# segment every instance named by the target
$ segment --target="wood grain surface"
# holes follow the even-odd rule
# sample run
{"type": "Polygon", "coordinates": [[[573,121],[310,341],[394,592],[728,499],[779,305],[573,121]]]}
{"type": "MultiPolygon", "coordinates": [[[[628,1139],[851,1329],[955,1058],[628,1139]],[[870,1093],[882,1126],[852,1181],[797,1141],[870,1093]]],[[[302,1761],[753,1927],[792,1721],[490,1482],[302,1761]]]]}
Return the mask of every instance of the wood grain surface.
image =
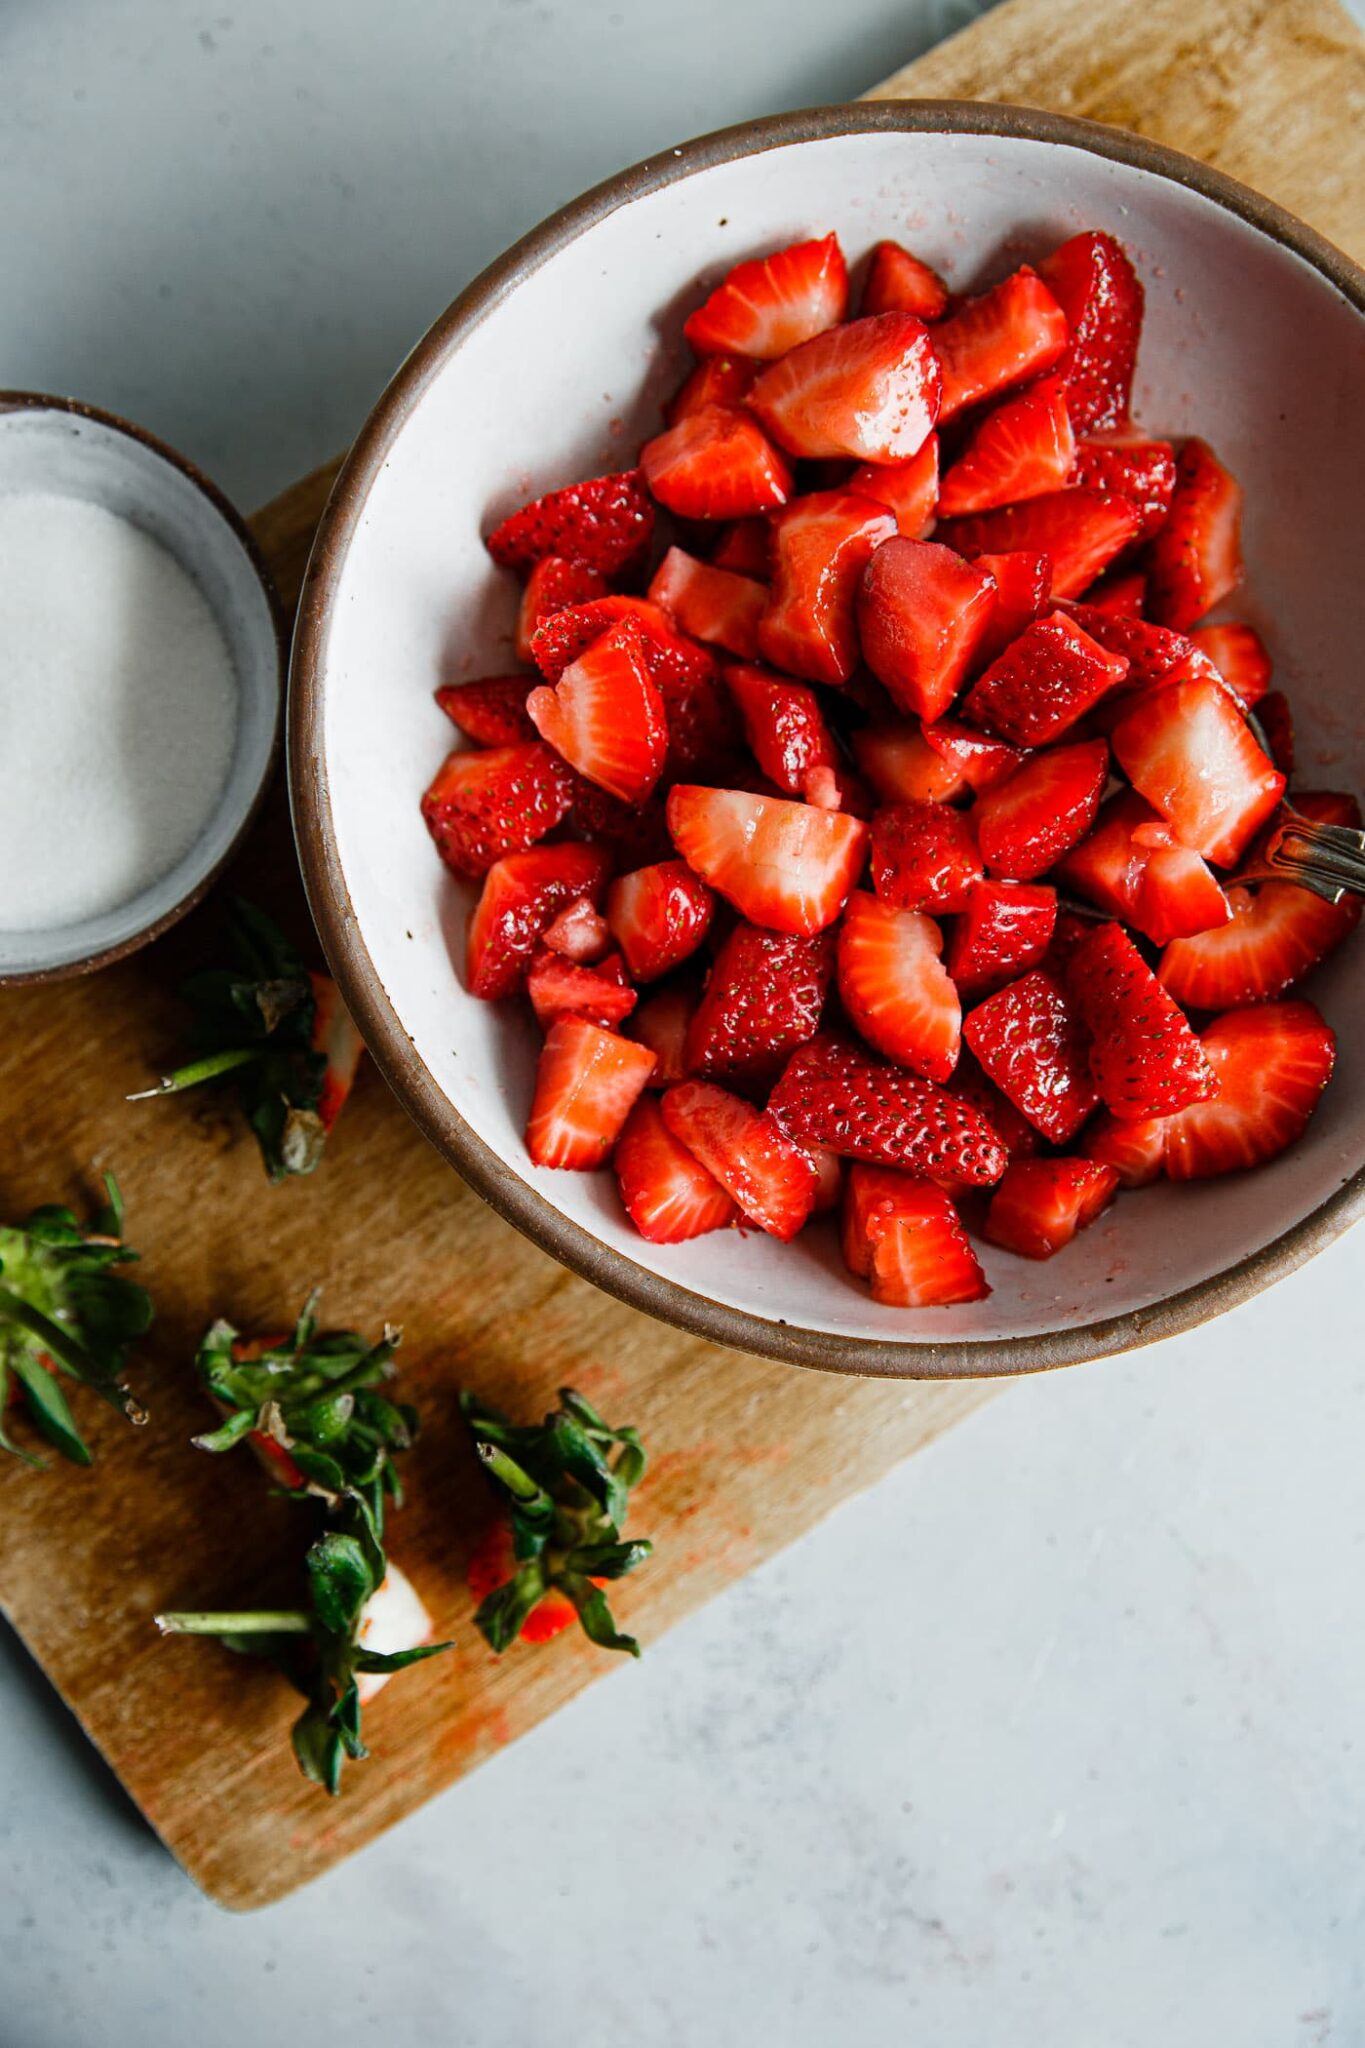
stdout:
{"type": "MultiPolygon", "coordinates": [[[[116,1168],[159,1317],[133,1376],[153,1415],[139,1434],[81,1404],[98,1457],[94,1471],[0,1469],[0,1598],[6,1614],[172,1852],[210,1895],[233,1908],[265,1904],[341,1859],[618,1664],[573,1636],[496,1660],[471,1628],[464,1565],[492,1509],[454,1413],[461,1382],[517,1412],[539,1413],[560,1383],[576,1383],[616,1421],[637,1423],[654,1455],[631,1525],[657,1541],[658,1557],[618,1590],[618,1613],[646,1642],[992,1396],[992,1386],[859,1383],[752,1360],[646,1319],[565,1272],[496,1217],[437,1159],[368,1068],[316,1178],[272,1190],[246,1133],[209,1097],[128,1106],[122,1097],[162,1067],[176,1044],[178,978],[214,954],[215,902],[135,960],[84,981],[0,993],[1,1206],[10,1216],[41,1200],[77,1198],[97,1168],[116,1168]],[[298,1509],[269,1497],[245,1454],[214,1460],[187,1446],[204,1419],[189,1363],[205,1321],[221,1311],[248,1328],[278,1327],[317,1282],[328,1321],[375,1330],[387,1318],[404,1324],[401,1386],[423,1409],[426,1431],[409,1461],[410,1503],[391,1523],[391,1550],[416,1579],[456,1653],[394,1681],[365,1717],[373,1760],[351,1768],[334,1803],[299,1778],[287,1748],[295,1698],[269,1669],[229,1659],[212,1644],[159,1641],[150,1620],[158,1607],[224,1605],[277,1593],[298,1541],[298,1509]]],[[[1008,98],[1123,124],[1199,155],[1260,187],[1365,260],[1365,43],[1331,0],[1012,0],[878,89],[878,95],[1008,98]]],[[[300,941],[312,943],[280,788],[227,884],[270,907],[300,941]]],[[[274,501],[253,523],[292,604],[335,464],[274,501]]]]}

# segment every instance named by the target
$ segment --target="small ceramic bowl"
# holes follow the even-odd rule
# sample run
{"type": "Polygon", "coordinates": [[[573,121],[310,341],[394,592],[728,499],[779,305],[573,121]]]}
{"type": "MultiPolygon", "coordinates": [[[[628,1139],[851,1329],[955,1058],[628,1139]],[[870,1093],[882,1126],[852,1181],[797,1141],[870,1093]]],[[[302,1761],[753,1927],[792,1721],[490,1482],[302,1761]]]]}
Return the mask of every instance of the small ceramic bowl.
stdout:
{"type": "Polygon", "coordinates": [[[171,868],[124,903],[98,916],[45,931],[0,931],[0,985],[79,975],[118,960],[162,934],[198,901],[233,852],[259,806],[278,752],[285,655],[284,621],[269,574],[244,522],[215,486],[177,452],[126,420],[74,401],[34,393],[0,392],[0,494],[39,492],[84,499],[126,518],[165,547],[197,586],[214,613],[231,657],[237,691],[235,742],[225,784],[195,843],[171,868]]]}
{"type": "Polygon", "coordinates": [[[1127,1195],[1057,1259],[1040,1265],[985,1247],[992,1296],[970,1306],[913,1312],[878,1306],[843,1269],[833,1224],[811,1226],[791,1247],[734,1230],[675,1247],[649,1246],[629,1228],[612,1177],[534,1169],[522,1145],[539,1037],[528,1013],[470,999],[460,976],[469,891],[441,872],[417,805],[453,734],[431,699],[436,681],[508,669],[517,589],[489,563],[480,536],[531,493],[632,461],[682,372],[681,315],[737,259],[834,228],[852,260],[883,235],[903,239],[961,289],[975,289],[1083,227],[1111,228],[1130,248],[1148,289],[1136,415],[1161,433],[1206,435],[1246,486],[1248,585],[1231,610],[1262,628],[1296,712],[1304,783],[1365,788],[1356,594],[1365,546],[1365,273],[1277,207],[1196,162],[1123,132],[1004,105],[868,103],[788,116],[700,140],[626,172],[545,223],[469,288],[431,330],[383,396],[344,468],[316,545],[299,618],[290,713],[291,780],[302,865],[328,957],[373,1054],[421,1128],[488,1200],[549,1252],[638,1307],[734,1346],[829,1369],[912,1377],[1010,1373],[1088,1358],[1180,1331],[1241,1300],[1324,1245],[1365,1206],[1365,973],[1348,945],[1310,988],[1339,1034],[1339,1072],[1304,1141],[1262,1173],[1127,1195]]]}

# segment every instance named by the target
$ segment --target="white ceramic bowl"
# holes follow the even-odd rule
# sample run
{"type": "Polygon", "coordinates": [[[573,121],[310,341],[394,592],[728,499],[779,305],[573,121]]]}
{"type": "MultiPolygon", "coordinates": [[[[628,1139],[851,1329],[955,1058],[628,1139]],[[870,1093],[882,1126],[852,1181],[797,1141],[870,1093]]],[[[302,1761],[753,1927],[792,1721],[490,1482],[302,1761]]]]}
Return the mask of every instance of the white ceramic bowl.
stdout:
{"type": "Polygon", "coordinates": [[[1060,1257],[1041,1266],[986,1248],[991,1297],[971,1306],[912,1312],[878,1306],[845,1271],[828,1221],[785,1248],[755,1232],[717,1234],[675,1248],[646,1245],[626,1223],[612,1177],[534,1169],[522,1143],[539,1036],[528,1014],[470,999],[459,976],[471,892],[441,871],[417,802],[452,735],[431,697],[436,680],[507,668],[517,591],[480,543],[491,523],[532,493],[630,461],[682,370],[682,313],[736,259],[833,228],[853,260],[881,236],[901,237],[960,288],[975,288],[1086,225],[1113,229],[1130,249],[1148,289],[1136,413],[1161,433],[1206,435],[1246,485],[1249,585],[1234,610],[1263,629],[1299,721],[1304,783],[1365,787],[1357,591],[1365,547],[1365,275],[1301,224],[1205,167],[1127,134],[1011,107],[887,102],[791,116],[708,138],[629,171],[550,220],[475,283],[426,336],[381,400],[342,473],[313,556],[295,649],[290,723],[291,779],[302,864],[326,951],[371,1050],[422,1129],[498,1209],[560,1259],[640,1307],[738,1347],[836,1369],[918,1377],[1022,1371],[1121,1349],[1202,1321],[1292,1267],[1342,1229],[1365,1200],[1365,978],[1349,946],[1311,987],[1340,1038],[1338,1075],[1303,1141],[1267,1171],[1189,1187],[1161,1186],[1126,1197],[1060,1257]]]}

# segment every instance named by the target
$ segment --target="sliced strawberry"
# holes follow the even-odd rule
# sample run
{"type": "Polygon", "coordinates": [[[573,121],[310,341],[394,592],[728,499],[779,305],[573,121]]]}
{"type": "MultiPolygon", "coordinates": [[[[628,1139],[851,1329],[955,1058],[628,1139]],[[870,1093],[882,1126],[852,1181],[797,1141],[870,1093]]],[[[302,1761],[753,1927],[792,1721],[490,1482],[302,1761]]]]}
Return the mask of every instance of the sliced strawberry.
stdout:
{"type": "Polygon", "coordinates": [[[836,491],[805,495],[773,520],[773,579],[767,608],[759,620],[758,643],[763,659],[791,674],[837,685],[847,682],[857,665],[859,649],[855,604],[860,577],[875,549],[895,533],[895,518],[886,508],[847,492],[836,491]]]}
{"type": "Polygon", "coordinates": [[[708,1171],[669,1131],[658,1102],[646,1094],[634,1104],[618,1141],[613,1162],[624,1207],[635,1229],[649,1242],[674,1244],[735,1224],[740,1214],[730,1197],[708,1171]]]}
{"type": "Polygon", "coordinates": [[[948,1094],[978,1109],[995,1130],[1009,1159],[1035,1156],[1041,1149],[1044,1141],[1037,1130],[986,1076],[971,1053],[964,1047],[957,1067],[947,1089],[948,1094]]]}
{"type": "Polygon", "coordinates": [[[1167,1115],[1214,1094],[1217,1084],[1199,1042],[1183,1014],[1148,967],[1129,936],[1116,924],[1099,925],[1075,951],[1068,968],[1068,988],[1092,1037],[1090,1064],[1095,1083],[1108,1108],[1116,1115],[1143,1118],[1167,1115]]]}
{"type": "Polygon", "coordinates": [[[714,907],[713,894],[682,861],[672,860],[644,867],[615,879],[607,896],[607,920],[632,976],[637,982],[657,979],[689,957],[701,943],[711,923],[714,907]]]}
{"type": "Polygon", "coordinates": [[[971,888],[985,877],[972,816],[940,803],[912,803],[883,809],[873,816],[870,845],[872,879],[876,895],[891,906],[943,914],[964,910],[971,888]]]}
{"type": "Polygon", "coordinates": [[[663,410],[667,426],[675,426],[683,419],[710,406],[738,407],[744,402],[758,372],[759,363],[740,355],[719,354],[706,357],[688,376],[663,410]]]}
{"type": "Polygon", "coordinates": [[[467,950],[467,983],[472,995],[487,999],[510,995],[523,986],[538,941],[561,909],[582,896],[598,901],[611,871],[611,855],[605,848],[574,843],[540,846],[502,858],[489,871],[469,926],[467,950]]]}
{"type": "Polygon", "coordinates": [[[641,465],[650,493],[678,517],[697,520],[726,520],[768,512],[785,503],[793,487],[790,468],[749,412],[714,405],[688,415],[645,444],[641,451],[641,465]]]}
{"type": "Polygon", "coordinates": [[[662,1097],[662,1115],[669,1132],[700,1162],[752,1223],[782,1241],[791,1240],[811,1215],[820,1180],[812,1160],[771,1115],[708,1082],[685,1080],[662,1097]]]}
{"type": "Polygon", "coordinates": [[[310,1051],[323,1060],[323,1070],[316,1113],[325,1133],[330,1133],[352,1091],[364,1049],[363,1041],[330,975],[310,971],[309,979],[314,1005],[313,1025],[310,1035],[310,1051]]]}
{"type": "Polygon", "coordinates": [[[1288,777],[1292,777],[1295,765],[1294,724],[1287,698],[1281,691],[1269,691],[1256,707],[1257,721],[1265,738],[1270,757],[1275,767],[1288,777]]]}
{"type": "Polygon", "coordinates": [[[815,691],[761,667],[728,664],[723,676],[739,711],[751,749],[761,770],[778,788],[793,796],[806,795],[808,779],[814,769],[834,770],[839,760],[815,691]]]}
{"type": "Polygon", "coordinates": [[[923,736],[930,748],[959,773],[962,786],[980,795],[994,789],[1013,775],[1025,757],[1020,750],[977,729],[949,719],[942,719],[924,727],[923,736]]]}
{"type": "Polygon", "coordinates": [[[529,695],[526,709],[545,740],[588,780],[627,803],[640,804],[649,796],[663,771],[668,735],[664,703],[647,664],[643,639],[634,620],[626,620],[592,644],[563,674],[555,687],[541,686],[529,695]]]}
{"type": "Polygon", "coordinates": [[[1135,788],[1167,819],[1179,841],[1217,864],[1232,865],[1279,804],[1286,782],[1263,753],[1226,690],[1217,682],[1202,678],[1174,684],[1143,696],[1111,736],[1114,753],[1135,788]]]}
{"type": "Polygon", "coordinates": [[[874,1301],[891,1307],[920,1308],[963,1303],[984,1298],[991,1292],[949,1194],[930,1180],[857,1165],[850,1175],[866,1177],[852,1201],[856,1206],[845,1229],[846,1258],[852,1232],[857,1231],[868,1252],[866,1271],[874,1301]],[[866,1178],[876,1176],[876,1188],[866,1186],[866,1178]]]}
{"type": "Polygon", "coordinates": [[[635,1009],[638,997],[627,981],[619,954],[610,955],[597,966],[577,965],[543,945],[533,957],[527,981],[527,992],[541,1028],[547,1031],[561,1015],[580,1015],[608,1029],[616,1026],[635,1009]]]}
{"type": "Polygon", "coordinates": [[[1214,665],[1191,637],[1134,617],[1118,615],[1085,603],[1067,602],[1060,609],[1110,653],[1125,658],[1129,667],[1121,689],[1104,709],[1123,712],[1127,693],[1155,689],[1174,682],[1205,676],[1216,678],[1214,665]]]}
{"type": "Polygon", "coordinates": [[[918,721],[907,721],[894,725],[871,725],[854,733],[850,742],[857,765],[876,795],[886,802],[948,802],[970,788],[965,768],[950,750],[940,750],[921,729],[918,721]]]}
{"type": "Polygon", "coordinates": [[[698,640],[717,645],[748,661],[757,654],[757,625],[768,598],[764,583],[699,560],[677,547],[669,549],[649,586],[649,597],[671,616],[680,629],[698,640]]]}
{"type": "Polygon", "coordinates": [[[938,538],[971,559],[1006,551],[1049,555],[1052,565],[1052,598],[1074,598],[1083,593],[1120,554],[1136,540],[1142,529],[1141,515],[1129,500],[1073,485],[1013,506],[947,523],[938,529],[938,538]]]}
{"type": "Polygon", "coordinates": [[[731,522],[724,529],[710,556],[710,562],[714,566],[766,584],[771,574],[771,531],[767,520],[759,516],[731,522]]]}
{"type": "Polygon", "coordinates": [[[664,1088],[689,1077],[684,1055],[687,1031],[698,1000],[695,988],[685,985],[671,985],[647,996],[631,1017],[629,1027],[630,1035],[655,1053],[656,1063],[648,1084],[651,1088],[664,1088]]]}
{"type": "Polygon", "coordinates": [[[1056,877],[1068,888],[1162,945],[1172,938],[1207,930],[1226,922],[1230,913],[1226,895],[1200,855],[1179,845],[1156,812],[1132,791],[1125,791],[1103,806],[1094,831],[1063,858],[1056,877]]]}
{"type": "Polygon", "coordinates": [[[583,895],[568,903],[545,929],[542,937],[544,946],[579,965],[590,965],[602,960],[611,951],[611,932],[606,920],[589,896],[583,895]]]}
{"type": "Polygon", "coordinates": [[[1152,1184],[1162,1175],[1165,1149],[1165,1119],[1117,1118],[1107,1111],[1100,1114],[1084,1133],[1080,1149],[1085,1157],[1113,1170],[1121,1187],[1132,1189],[1152,1184]]]}
{"type": "Polygon", "coordinates": [[[847,1158],[903,1168],[967,1185],[989,1185],[1001,1177],[1008,1155],[989,1121],[972,1104],[955,1099],[936,1084],[912,1072],[883,1064],[852,1046],[821,1037],[793,1055],[771,1097],[768,1109],[796,1139],[828,1145],[847,1158]]]}
{"type": "Polygon", "coordinates": [[[1062,381],[1054,377],[1041,380],[1021,395],[1004,401],[986,415],[943,480],[938,509],[944,518],[986,511],[1052,492],[1067,482],[1076,451],[1062,381]]]}
{"type": "Polygon", "coordinates": [[[995,579],[996,589],[995,606],[989,623],[976,652],[976,661],[981,668],[989,665],[1034,621],[1051,611],[1052,567],[1050,555],[1017,552],[984,553],[975,557],[975,566],[995,579]]]}
{"type": "Polygon", "coordinates": [[[1115,571],[1102,578],[1085,592],[1085,602],[1095,611],[1104,613],[1112,617],[1140,619],[1144,617],[1146,605],[1146,575],[1141,569],[1126,572],[1115,571]]]}
{"type": "Polygon", "coordinates": [[[1194,1105],[1165,1121],[1165,1171],[1172,1180],[1182,1181],[1256,1167],[1277,1156],[1300,1137],[1334,1068],[1336,1037],[1310,1002],[1297,1000],[1229,1011],[1202,1033],[1202,1048],[1217,1082],[1215,1099],[1194,1105]]]}
{"type": "Polygon", "coordinates": [[[1068,337],[1067,322],[1060,306],[1036,272],[1025,266],[983,295],[969,300],[934,329],[933,341],[942,369],[942,417],[945,421],[965,409],[1050,367],[1064,353],[1068,337]]]}
{"type": "Polygon", "coordinates": [[[659,605],[635,596],[612,594],[579,606],[567,607],[543,620],[532,638],[532,658],[547,683],[556,685],[566,671],[596,641],[628,620],[636,625],[654,659],[655,681],[659,680],[658,669],[674,662],[684,667],[693,657],[704,666],[710,659],[705,650],[693,648],[677,634],[666,612],[659,605]]]}
{"type": "Polygon", "coordinates": [[[559,824],[569,809],[573,782],[562,760],[547,745],[536,742],[481,751],[457,750],[449,755],[423,797],[421,812],[442,860],[456,875],[472,879],[487,872],[503,855],[528,848],[559,824]]]}
{"type": "Polygon", "coordinates": [[[943,938],[934,920],[915,911],[899,909],[866,892],[856,890],[849,900],[838,938],[838,981],[843,1008],[862,1037],[877,1051],[934,1081],[946,1082],[956,1065],[960,1045],[961,1009],[957,991],[941,961],[943,938]]]}
{"type": "Polygon", "coordinates": [[[652,1051],[572,1014],[553,1023],[542,1049],[538,1065],[535,1093],[525,1136],[531,1159],[536,1166],[588,1170],[604,1164],[647,1080],[654,1061],[652,1051]]]}
{"type": "Polygon", "coordinates": [[[1239,584],[1242,574],[1240,531],[1242,492],[1237,482],[1202,440],[1186,441],[1177,460],[1177,483],[1167,521],[1152,543],[1148,573],[1148,609],[1154,621],[1186,631],[1239,584]]]}
{"type": "Polygon", "coordinates": [[[934,526],[939,487],[939,444],[937,434],[931,434],[917,454],[905,461],[885,464],[867,463],[859,466],[848,480],[848,490],[883,505],[895,514],[899,534],[913,540],[927,539],[934,526]]]}
{"type": "Polygon", "coordinates": [[[975,999],[1040,965],[1048,952],[1056,921],[1056,895],[1052,889],[995,881],[977,883],[969,892],[965,907],[955,924],[948,945],[946,968],[963,996],[975,999]]]}
{"type": "Polygon", "coordinates": [[[517,658],[523,661],[532,660],[532,636],[543,620],[562,610],[593,601],[608,594],[605,579],[595,570],[583,564],[550,554],[535,561],[525,586],[519,610],[515,644],[517,658]]]}
{"type": "Polygon", "coordinates": [[[734,353],[764,360],[778,357],[846,318],[848,299],[848,281],[845,261],[836,236],[800,243],[736,266],[684,324],[685,337],[697,354],[710,356],[734,353]]]}
{"type": "Polygon", "coordinates": [[[1247,624],[1229,623],[1198,628],[1190,634],[1191,640],[1212,662],[1225,684],[1232,688],[1243,704],[1250,707],[1258,704],[1270,688],[1272,665],[1268,650],[1256,629],[1247,624]]]}
{"type": "Polygon", "coordinates": [[[816,1198],[811,1216],[817,1216],[838,1208],[842,1197],[846,1167],[839,1155],[830,1148],[818,1145],[807,1145],[803,1147],[811,1158],[819,1178],[816,1198]]]}
{"type": "Polygon", "coordinates": [[[964,1038],[989,1078],[1035,1127],[1056,1144],[1066,1144],[1094,1109],[1099,1099],[1089,1068],[1089,1038],[1078,1008],[1070,995],[1052,975],[1039,968],[997,991],[971,1011],[964,1021],[964,1038]]]}
{"type": "Polygon", "coordinates": [[[1056,612],[1028,626],[977,681],[963,704],[964,717],[1021,746],[1040,746],[1057,738],[1108,691],[1121,685],[1128,672],[1127,660],[1111,654],[1065,614],[1056,612]]]}
{"type": "Polygon", "coordinates": [[[884,240],[874,246],[865,280],[860,311],[864,317],[892,311],[910,313],[925,322],[934,322],[942,317],[948,305],[948,289],[941,277],[930,267],[894,241],[884,240]]]}
{"type": "Polygon", "coordinates": [[[1012,1163],[992,1196],[984,1230],[988,1240],[1020,1256],[1041,1260],[1049,1258],[1066,1246],[1112,1202],[1120,1184],[1116,1170],[1088,1159],[1026,1159],[1012,1163]]]}
{"type": "Polygon", "coordinates": [[[1070,342],[1059,368],[1065,379],[1073,423],[1078,433],[1113,426],[1128,415],[1143,312],[1144,290],[1122,245],[1106,232],[1088,231],[1068,239],[1038,266],[1064,313],[1070,333],[1070,342]]]}
{"type": "Polygon", "coordinates": [[[1049,749],[1029,757],[1009,780],[980,799],[973,812],[982,857],[993,874],[1017,880],[1030,880],[1046,873],[1093,825],[1108,775],[1108,746],[1100,739],[1049,749]]]}
{"type": "Polygon", "coordinates": [[[645,663],[663,700],[668,729],[667,776],[701,773],[722,775],[733,766],[739,742],[738,724],[709,650],[681,634],[661,606],[637,597],[613,596],[566,610],[545,621],[534,636],[533,654],[548,683],[557,684],[567,668],[604,634],[628,620],[640,631],[645,663]]]}
{"type": "Polygon", "coordinates": [[[639,468],[577,482],[532,501],[502,521],[486,539],[489,554],[502,566],[529,571],[538,559],[548,555],[566,557],[609,577],[631,566],[647,552],[653,535],[654,512],[639,468]]]}
{"type": "Polygon", "coordinates": [[[710,1079],[727,1079],[747,1087],[765,1087],[773,1081],[792,1052],[816,1035],[834,972],[835,947],[832,933],[801,937],[771,932],[740,922],[722,944],[688,1030],[684,1058],[686,1072],[710,1079]]]}
{"type": "Polygon", "coordinates": [[[966,676],[995,608],[995,586],[990,576],[944,546],[895,537],[883,541],[866,565],[857,594],[857,624],[864,658],[900,708],[932,721],[945,713],[966,676]]]}
{"type": "Polygon", "coordinates": [[[893,1168],[855,1162],[849,1167],[845,1181],[841,1213],[841,1248],[847,1270],[858,1278],[871,1279],[874,1239],[893,1223],[898,1208],[909,1202],[912,1214],[916,1190],[937,1185],[918,1176],[893,1168]]]}
{"type": "Polygon", "coordinates": [[[747,402],[774,440],[789,453],[803,458],[848,457],[860,462],[889,463],[907,460],[921,450],[939,415],[940,367],[926,326],[912,314],[891,312],[860,319],[817,335],[769,365],[758,377],[747,402]]]}
{"type": "Polygon", "coordinates": [[[868,826],[843,813],[746,792],[678,784],[668,793],[668,824],[680,856],[750,921],[766,928],[808,936],[834,923],[860,873],[866,853],[868,826]]]}
{"type": "Polygon", "coordinates": [[[1176,482],[1175,452],[1170,442],[1149,438],[1132,429],[1120,428],[1080,441],[1075,448],[1075,459],[1069,482],[1129,500],[1141,514],[1140,539],[1149,539],[1164,525],[1170,509],[1176,482]]]}
{"type": "Polygon", "coordinates": [[[533,680],[523,674],[478,679],[464,684],[444,685],[435,691],[436,702],[456,726],[479,745],[487,747],[500,747],[535,742],[536,730],[525,710],[525,701],[533,680]]]}

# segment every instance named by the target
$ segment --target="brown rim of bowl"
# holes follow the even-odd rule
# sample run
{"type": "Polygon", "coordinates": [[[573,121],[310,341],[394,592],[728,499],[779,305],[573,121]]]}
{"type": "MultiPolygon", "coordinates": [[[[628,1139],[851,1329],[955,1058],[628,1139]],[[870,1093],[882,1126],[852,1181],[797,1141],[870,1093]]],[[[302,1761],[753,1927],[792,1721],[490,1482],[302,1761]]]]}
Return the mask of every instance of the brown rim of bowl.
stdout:
{"type": "Polygon", "coordinates": [[[288,644],[288,622],[268,565],[244,518],[217,485],[180,452],[144,428],[116,414],[78,400],[39,392],[0,389],[0,414],[24,411],[55,411],[91,420],[141,444],[181,472],[215,508],[243,547],[266,597],[276,644],[278,683],[276,708],[269,754],[253,799],[219,860],[186,895],[153,923],[114,946],[53,967],[23,972],[0,971],[0,989],[76,978],[121,961],[161,937],[201,901],[238,850],[256,818],[275,775],[280,760],[288,644]]]}
{"type": "Polygon", "coordinates": [[[428,384],[463,338],[524,279],[582,231],[630,201],[703,169],[771,149],[853,133],[903,131],[1025,138],[1084,150],[1185,185],[1300,256],[1365,315],[1365,271],[1284,209],[1196,159],[1125,131],[1029,108],[970,101],[873,101],[789,113],[712,133],[635,165],[588,191],[528,234],[469,285],[420,341],[385,390],[340,471],[313,546],[300,600],[290,675],[288,771],[297,845],[307,893],[326,956],[376,1063],[424,1135],[494,1209],[561,1263],[632,1306],[719,1344],[811,1368],[882,1378],[941,1379],[1015,1375],[1111,1355],[1186,1331],[1245,1300],[1311,1258],[1365,1211],[1365,1169],[1357,1173],[1285,1234],[1210,1278],[1142,1309],[1082,1326],[1015,1338],[937,1342],[866,1340],[795,1327],[720,1304],[650,1272],[560,1213],[475,1134],[437,1087],[402,1026],[359,933],[338,857],[321,751],[324,652],[329,612],[350,540],[388,449],[428,384]]]}

